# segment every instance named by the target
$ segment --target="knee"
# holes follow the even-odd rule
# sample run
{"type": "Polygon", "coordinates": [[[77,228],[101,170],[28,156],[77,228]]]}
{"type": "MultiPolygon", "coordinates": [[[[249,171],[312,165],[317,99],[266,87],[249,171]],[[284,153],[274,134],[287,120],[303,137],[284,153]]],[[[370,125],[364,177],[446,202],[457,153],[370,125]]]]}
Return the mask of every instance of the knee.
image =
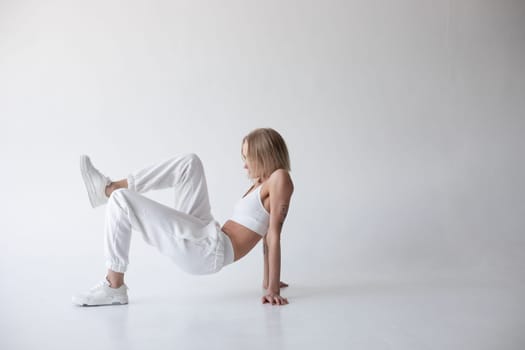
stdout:
{"type": "Polygon", "coordinates": [[[185,155],[185,158],[189,161],[187,162],[194,163],[200,163],[201,161],[199,157],[196,153],[189,153],[185,155]]]}
{"type": "Polygon", "coordinates": [[[202,168],[202,162],[199,156],[195,153],[189,153],[184,157],[186,158],[189,165],[194,168],[202,168]]]}

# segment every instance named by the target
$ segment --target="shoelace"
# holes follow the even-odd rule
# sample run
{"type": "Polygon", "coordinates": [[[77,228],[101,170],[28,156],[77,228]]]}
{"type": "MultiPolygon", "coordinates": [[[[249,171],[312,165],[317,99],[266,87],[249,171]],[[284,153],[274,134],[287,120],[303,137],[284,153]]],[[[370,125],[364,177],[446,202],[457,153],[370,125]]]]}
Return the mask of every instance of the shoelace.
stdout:
{"type": "MultiPolygon", "coordinates": [[[[101,280],[98,284],[91,288],[90,291],[92,291],[98,289],[107,284],[109,288],[109,282],[106,280],[101,280]]],[[[131,289],[129,287],[125,286],[126,290],[127,290],[131,289]]]]}
{"type": "Polygon", "coordinates": [[[101,281],[97,283],[94,287],[90,288],[90,292],[91,291],[98,289],[108,283],[107,281],[103,280],[101,280],[101,281]]]}

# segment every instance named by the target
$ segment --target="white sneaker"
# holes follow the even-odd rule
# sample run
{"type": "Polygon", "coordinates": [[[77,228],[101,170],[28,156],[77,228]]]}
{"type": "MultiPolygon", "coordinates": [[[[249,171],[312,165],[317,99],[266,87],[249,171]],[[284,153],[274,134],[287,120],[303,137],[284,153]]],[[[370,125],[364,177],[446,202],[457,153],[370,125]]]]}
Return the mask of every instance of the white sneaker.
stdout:
{"type": "Polygon", "coordinates": [[[118,288],[112,288],[106,278],[94,286],[89,291],[72,297],[72,303],[81,306],[118,305],[128,304],[127,285],[124,284],[118,288]]]}
{"type": "Polygon", "coordinates": [[[88,194],[91,206],[94,208],[100,205],[107,203],[108,199],[105,193],[105,189],[107,185],[111,183],[110,178],[102,174],[99,170],[95,168],[91,162],[90,158],[86,155],[81,155],[80,160],[80,166],[81,172],[88,194]]]}

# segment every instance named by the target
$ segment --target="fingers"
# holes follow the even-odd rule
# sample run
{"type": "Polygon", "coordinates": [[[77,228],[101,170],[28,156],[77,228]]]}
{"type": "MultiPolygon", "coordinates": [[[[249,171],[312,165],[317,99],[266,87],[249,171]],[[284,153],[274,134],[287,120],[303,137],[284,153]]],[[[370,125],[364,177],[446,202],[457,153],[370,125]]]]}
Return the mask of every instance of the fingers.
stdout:
{"type": "Polygon", "coordinates": [[[274,305],[284,305],[288,303],[286,299],[282,298],[283,299],[277,299],[276,298],[275,303],[271,303],[274,305]]]}
{"type": "Polygon", "coordinates": [[[274,300],[274,302],[272,302],[272,305],[276,305],[274,304],[280,305],[284,305],[288,304],[288,300],[285,298],[279,297],[275,297],[274,300]]]}
{"type": "Polygon", "coordinates": [[[273,305],[285,305],[289,303],[287,298],[285,298],[278,296],[272,296],[268,295],[262,297],[262,302],[263,304],[270,303],[273,305]]]}

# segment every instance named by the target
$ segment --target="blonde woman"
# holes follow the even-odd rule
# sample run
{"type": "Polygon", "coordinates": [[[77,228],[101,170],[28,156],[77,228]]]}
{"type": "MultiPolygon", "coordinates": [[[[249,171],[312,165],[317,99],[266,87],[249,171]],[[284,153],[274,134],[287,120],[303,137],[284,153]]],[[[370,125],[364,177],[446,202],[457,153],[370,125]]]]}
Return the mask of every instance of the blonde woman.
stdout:
{"type": "Polygon", "coordinates": [[[288,286],[280,280],[280,263],[281,259],[280,238],[294,188],[290,173],[290,161],[286,143],[278,132],[270,128],[262,128],[254,130],[244,137],[241,144],[241,153],[245,168],[253,184],[235,206],[231,217],[222,226],[212,217],[203,165],[198,156],[192,153],[177,156],[130,173],[125,179],[113,181],[94,167],[88,156],[81,156],[81,171],[91,205],[95,207],[107,203],[105,221],[105,254],[107,274],[102,281],[86,292],[73,297],[73,303],[82,306],[109,305],[128,304],[127,286],[124,282],[124,274],[127,270],[132,229],[139,232],[147,243],[155,247],[186,272],[193,274],[211,274],[240,259],[250,252],[259,241],[263,239],[264,266],[262,303],[277,305],[288,305],[288,300],[280,295],[280,289],[288,286]],[[143,196],[144,192],[172,187],[175,192],[175,207],[169,207],[143,196]]]}

